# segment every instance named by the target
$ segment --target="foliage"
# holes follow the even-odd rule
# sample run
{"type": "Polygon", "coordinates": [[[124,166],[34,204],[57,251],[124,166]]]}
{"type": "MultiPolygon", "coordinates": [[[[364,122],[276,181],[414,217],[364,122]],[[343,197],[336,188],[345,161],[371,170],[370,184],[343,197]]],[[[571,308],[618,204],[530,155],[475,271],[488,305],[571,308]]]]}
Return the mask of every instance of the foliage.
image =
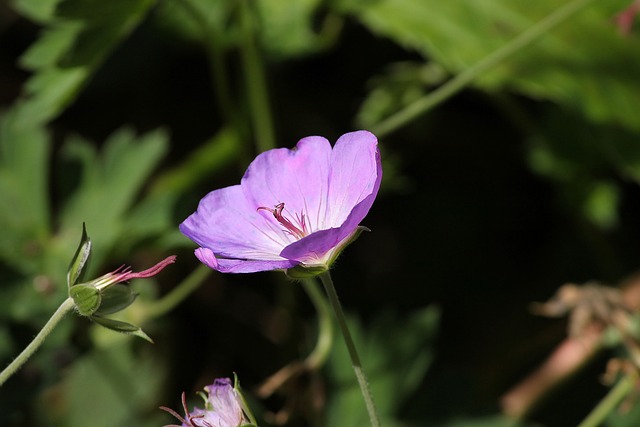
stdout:
{"type": "MultiPolygon", "coordinates": [[[[144,264],[159,253],[179,253],[180,271],[140,288],[141,297],[119,318],[153,331],[155,347],[107,334],[76,319],[66,318],[23,372],[0,389],[0,425],[77,426],[143,426],[170,422],[156,407],[177,402],[180,391],[198,390],[213,377],[238,372],[249,392],[274,371],[308,351],[310,309],[296,287],[261,286],[273,276],[214,277],[176,310],[159,318],[156,303],[196,267],[188,241],[176,229],[204,193],[236,181],[251,159],[269,140],[290,148],[302,135],[321,134],[331,139],[353,128],[370,128],[421,101],[573,1],[299,0],[280,1],[138,0],[15,0],[0,6],[0,359],[7,363],[24,346],[66,296],[67,269],[85,222],[94,244],[86,276],[95,277],[126,262],[144,264]]],[[[498,398],[544,357],[561,337],[549,324],[534,321],[524,308],[531,300],[545,298],[563,282],[596,279],[618,283],[637,269],[640,162],[640,31],[623,31],[615,19],[630,1],[593,1],[515,54],[473,77],[466,89],[416,118],[380,135],[385,172],[382,194],[368,220],[373,233],[364,235],[338,262],[339,285],[385,425],[501,426],[527,425],[496,415],[498,398]]],[[[361,426],[366,416],[339,336],[322,375],[327,398],[322,422],[305,417],[305,410],[285,408],[277,398],[263,403],[262,425],[269,425],[269,413],[293,411],[291,425],[361,426]]],[[[530,414],[533,425],[574,425],[594,406],[599,389],[592,380],[593,395],[579,387],[554,395],[557,401],[577,399],[571,410],[553,411],[553,404],[530,414]]],[[[636,411],[609,416],[610,426],[635,425],[636,411]]]]}

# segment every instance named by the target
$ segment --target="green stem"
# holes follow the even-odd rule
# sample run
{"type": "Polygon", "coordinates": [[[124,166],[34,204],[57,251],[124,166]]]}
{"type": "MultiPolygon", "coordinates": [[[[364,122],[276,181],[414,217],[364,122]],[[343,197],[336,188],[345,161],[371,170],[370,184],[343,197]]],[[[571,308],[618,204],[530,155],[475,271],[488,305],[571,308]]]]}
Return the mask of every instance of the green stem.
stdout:
{"type": "Polygon", "coordinates": [[[216,98],[221,115],[230,123],[234,123],[234,111],[231,94],[229,90],[230,86],[224,60],[224,49],[221,43],[222,35],[218,30],[217,26],[213,25],[205,14],[189,0],[182,0],[181,3],[193,21],[199,25],[202,31],[202,42],[205,48],[211,74],[211,80],[215,89],[216,98]]]}
{"type": "Polygon", "coordinates": [[[627,375],[618,382],[605,397],[577,427],[594,427],[601,426],[609,414],[616,409],[622,400],[633,390],[638,378],[637,374],[633,373],[627,375]]]}
{"type": "Polygon", "coordinates": [[[305,364],[308,369],[318,369],[324,364],[328,357],[332,346],[334,334],[333,331],[333,324],[330,309],[326,299],[322,293],[316,282],[310,279],[303,279],[302,284],[313,305],[318,315],[319,320],[318,329],[318,338],[315,347],[305,360],[305,364]]]}
{"type": "Polygon", "coordinates": [[[371,425],[373,427],[380,427],[380,423],[368,382],[362,368],[361,362],[349,330],[343,310],[338,298],[330,273],[328,271],[319,275],[337,319],[338,324],[340,328],[347,347],[360,389],[364,398],[371,425]]]}
{"type": "Polygon", "coordinates": [[[174,308],[190,295],[193,291],[199,287],[202,282],[213,270],[204,265],[200,265],[197,269],[193,271],[190,275],[174,288],[169,293],[159,300],[149,304],[145,308],[146,314],[150,317],[159,317],[170,311],[174,308]]]}
{"type": "Polygon", "coordinates": [[[0,374],[0,387],[10,377],[19,370],[22,365],[32,356],[59,322],[68,312],[72,310],[75,304],[71,298],[67,298],[58,308],[37,335],[30,343],[0,374]]]}
{"type": "Polygon", "coordinates": [[[545,34],[574,15],[595,0],[573,0],[553,12],[505,45],[491,53],[476,64],[458,74],[442,86],[425,96],[415,101],[400,111],[384,120],[372,128],[372,132],[379,136],[391,133],[449,98],[470,84],[480,76],[511,56],[516,54],[540,38],[545,34]]]}
{"type": "Polygon", "coordinates": [[[255,38],[255,23],[247,0],[241,2],[241,22],[242,44],[241,53],[244,66],[244,74],[254,133],[258,150],[262,152],[276,147],[273,125],[263,64],[261,58],[255,38]]]}

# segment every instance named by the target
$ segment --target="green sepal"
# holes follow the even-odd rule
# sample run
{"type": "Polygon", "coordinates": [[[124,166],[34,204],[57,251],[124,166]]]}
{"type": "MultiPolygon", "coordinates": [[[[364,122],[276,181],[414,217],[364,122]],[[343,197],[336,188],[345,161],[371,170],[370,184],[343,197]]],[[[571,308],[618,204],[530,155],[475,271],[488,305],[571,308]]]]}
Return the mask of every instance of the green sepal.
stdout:
{"type": "Polygon", "coordinates": [[[100,305],[94,314],[103,315],[112,314],[122,310],[132,304],[136,298],[138,294],[132,291],[132,290],[129,286],[122,284],[114,284],[102,290],[102,295],[101,293],[102,300],[100,305]]]}
{"type": "Polygon", "coordinates": [[[67,283],[69,289],[77,283],[82,274],[91,253],[91,241],[87,234],[85,224],[83,222],[83,231],[79,246],[70,264],[67,275],[67,283]]]}
{"type": "Polygon", "coordinates": [[[328,267],[323,265],[321,266],[307,266],[299,265],[285,270],[285,273],[289,278],[297,280],[314,277],[327,271],[328,267]]]}
{"type": "Polygon", "coordinates": [[[90,316],[96,312],[100,306],[101,302],[101,296],[100,291],[91,285],[82,284],[72,286],[69,290],[69,295],[74,301],[76,309],[81,316],[90,316]]]}
{"type": "Polygon", "coordinates": [[[343,250],[357,239],[363,231],[370,231],[369,229],[363,226],[358,226],[352,234],[339,243],[336,249],[335,249],[331,258],[326,265],[304,265],[302,264],[285,270],[285,274],[292,279],[297,280],[314,277],[329,270],[330,266],[332,265],[343,250]]]}
{"type": "Polygon", "coordinates": [[[154,341],[140,328],[129,323],[117,320],[99,316],[95,315],[90,317],[94,321],[100,325],[108,329],[118,332],[139,337],[151,343],[154,341]]]}

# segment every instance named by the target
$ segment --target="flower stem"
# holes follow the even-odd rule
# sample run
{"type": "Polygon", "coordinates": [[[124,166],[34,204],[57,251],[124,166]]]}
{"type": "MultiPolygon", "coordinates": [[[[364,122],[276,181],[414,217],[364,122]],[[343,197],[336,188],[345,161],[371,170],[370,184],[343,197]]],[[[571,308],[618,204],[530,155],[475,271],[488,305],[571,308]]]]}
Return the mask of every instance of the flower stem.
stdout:
{"type": "Polygon", "coordinates": [[[249,1],[243,0],[241,4],[240,18],[241,22],[242,44],[241,53],[244,66],[245,82],[251,114],[256,142],[259,151],[265,151],[276,147],[273,125],[263,64],[255,39],[255,21],[251,11],[249,1]]]}
{"type": "Polygon", "coordinates": [[[200,265],[185,279],[162,298],[154,302],[147,305],[145,309],[146,313],[149,317],[159,317],[170,311],[178,305],[194,291],[198,288],[203,281],[213,270],[204,265],[200,265]]]}
{"type": "Polygon", "coordinates": [[[338,298],[330,273],[328,271],[319,275],[337,319],[340,328],[347,347],[360,389],[364,398],[371,425],[373,427],[380,427],[380,423],[368,382],[364,373],[358,353],[350,333],[343,310],[338,298]]]}
{"type": "Polygon", "coordinates": [[[559,8],[500,48],[494,51],[472,66],[458,74],[446,83],[427,95],[413,102],[403,109],[387,118],[371,129],[378,137],[394,131],[443,102],[470,84],[480,76],[511,56],[516,54],[540,38],[552,29],[565,21],[595,0],[574,0],[559,8]]]}
{"type": "Polygon", "coordinates": [[[75,305],[73,299],[67,298],[58,308],[40,331],[24,350],[0,373],[0,387],[9,378],[20,369],[25,362],[31,357],[44,341],[46,337],[50,334],[53,329],[66,314],[73,309],[74,305],[75,305]]]}
{"type": "Polygon", "coordinates": [[[596,427],[602,425],[607,416],[614,410],[617,408],[620,403],[633,389],[638,379],[637,373],[632,373],[627,375],[620,380],[618,382],[605,397],[589,414],[577,427],[596,427]]]}
{"type": "Polygon", "coordinates": [[[313,305],[318,315],[319,320],[318,329],[318,338],[314,349],[306,358],[304,363],[308,369],[317,369],[321,367],[328,357],[332,346],[334,336],[333,329],[333,324],[330,309],[326,299],[322,293],[316,282],[310,279],[303,279],[302,284],[313,305]]]}
{"type": "Polygon", "coordinates": [[[224,56],[224,48],[219,40],[223,37],[216,26],[212,24],[205,13],[204,15],[194,4],[192,0],[183,0],[179,2],[190,16],[192,20],[200,26],[202,33],[202,42],[206,52],[211,74],[211,80],[215,89],[214,91],[221,115],[230,123],[234,123],[234,116],[235,110],[233,107],[232,97],[229,90],[231,86],[229,83],[228,74],[225,67],[224,56]]]}

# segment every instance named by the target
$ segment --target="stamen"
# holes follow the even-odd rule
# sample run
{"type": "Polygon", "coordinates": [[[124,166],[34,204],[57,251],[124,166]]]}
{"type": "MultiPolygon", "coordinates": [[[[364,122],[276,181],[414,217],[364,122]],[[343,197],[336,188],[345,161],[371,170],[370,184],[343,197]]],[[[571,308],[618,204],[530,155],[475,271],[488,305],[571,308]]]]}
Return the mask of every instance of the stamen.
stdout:
{"type": "Polygon", "coordinates": [[[275,219],[284,227],[286,232],[299,239],[300,239],[308,235],[308,230],[306,224],[304,212],[299,215],[296,213],[295,221],[299,224],[296,225],[282,214],[285,206],[285,202],[281,202],[272,209],[267,207],[258,207],[257,210],[265,210],[272,213],[275,219]]]}

